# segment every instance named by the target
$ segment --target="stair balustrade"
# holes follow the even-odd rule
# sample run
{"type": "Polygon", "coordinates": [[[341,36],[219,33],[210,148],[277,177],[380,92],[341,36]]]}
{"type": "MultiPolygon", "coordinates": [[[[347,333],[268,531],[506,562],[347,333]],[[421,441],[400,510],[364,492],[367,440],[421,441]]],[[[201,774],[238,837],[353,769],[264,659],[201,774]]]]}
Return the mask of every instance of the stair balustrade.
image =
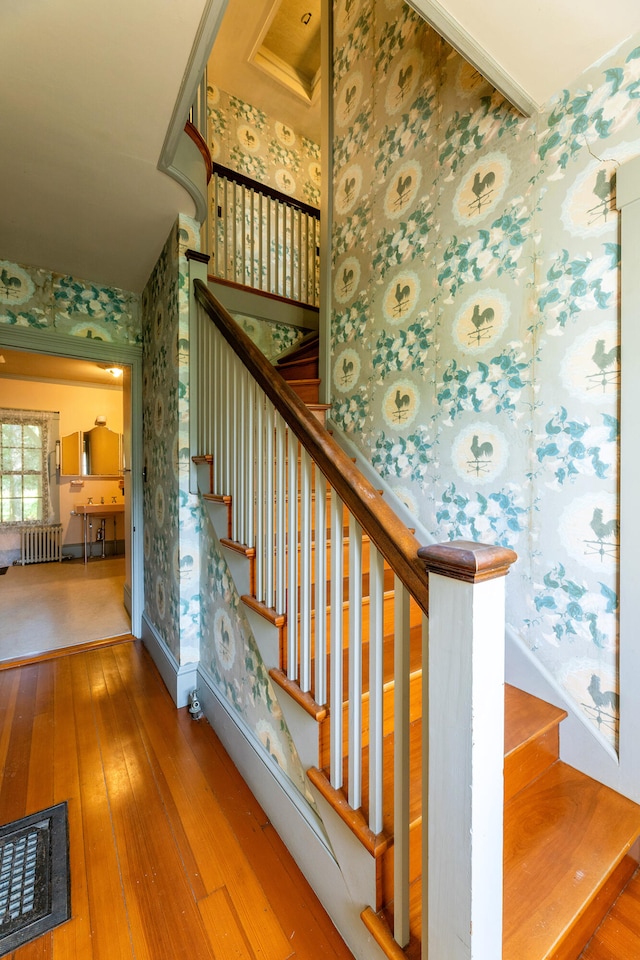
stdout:
{"type": "MultiPolygon", "coordinates": [[[[308,409],[200,280],[195,278],[190,351],[191,443],[195,461],[209,465],[210,500],[226,511],[224,545],[251,560],[250,591],[243,601],[278,631],[278,641],[264,657],[266,665],[283,674],[282,684],[317,721],[328,717],[329,736],[319,736],[319,766],[328,773],[329,791],[343,791],[346,801],[337,804],[372,856],[392,857],[385,898],[374,892],[370,912],[392,904],[394,941],[402,947],[420,942],[426,959],[430,938],[412,927],[410,888],[425,876],[423,917],[429,910],[448,931],[449,942],[462,944],[450,957],[486,958],[470,946],[472,915],[484,950],[488,941],[481,930],[501,928],[502,713],[494,704],[501,700],[504,596],[480,580],[503,577],[515,556],[509,551],[466,543],[430,548],[419,558],[420,543],[324,428],[314,410],[308,409]],[[444,679],[429,678],[429,586],[425,562],[442,597],[434,625],[444,679]],[[427,858],[429,799],[433,795],[440,807],[438,832],[457,848],[449,855],[444,842],[432,843],[437,855],[427,858]],[[481,819],[492,806],[498,839],[489,852],[481,819]],[[410,780],[411,761],[421,754],[420,733],[423,723],[424,772],[410,780]],[[489,788],[478,787],[481,756],[489,756],[489,788]],[[489,663],[484,666],[482,650],[470,652],[478,639],[490,642],[489,663]],[[455,793],[455,818],[449,816],[444,784],[455,793]],[[474,818],[469,813],[473,794],[484,797],[474,818]],[[492,884],[486,883],[484,856],[492,862],[492,884]],[[454,925],[445,916],[457,913],[456,898],[465,901],[454,925]],[[447,633],[446,616],[453,617],[453,643],[447,633]],[[392,590],[393,615],[385,607],[392,590]],[[434,737],[446,744],[433,750],[434,737]],[[461,881],[466,891],[462,899],[457,892],[461,881]],[[477,830],[472,851],[470,830],[477,830]]],[[[316,786],[325,774],[310,768],[309,779],[316,786]]]]}
{"type": "Polygon", "coordinates": [[[209,248],[212,258],[210,266],[212,276],[222,282],[249,287],[270,295],[317,307],[319,292],[319,210],[217,163],[213,163],[213,174],[210,185],[209,248]]]}

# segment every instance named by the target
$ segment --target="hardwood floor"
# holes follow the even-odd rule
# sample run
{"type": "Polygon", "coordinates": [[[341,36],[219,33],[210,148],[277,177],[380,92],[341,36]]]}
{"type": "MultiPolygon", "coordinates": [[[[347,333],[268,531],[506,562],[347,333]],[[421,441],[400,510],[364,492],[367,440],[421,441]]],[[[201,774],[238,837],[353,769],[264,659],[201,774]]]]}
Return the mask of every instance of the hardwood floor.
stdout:
{"type": "Polygon", "coordinates": [[[149,656],[138,641],[129,641],[0,671],[0,824],[67,799],[69,814],[72,920],[8,955],[14,960],[314,960],[348,960],[352,956],[206,721],[193,722],[185,708],[177,712],[149,656]]]}

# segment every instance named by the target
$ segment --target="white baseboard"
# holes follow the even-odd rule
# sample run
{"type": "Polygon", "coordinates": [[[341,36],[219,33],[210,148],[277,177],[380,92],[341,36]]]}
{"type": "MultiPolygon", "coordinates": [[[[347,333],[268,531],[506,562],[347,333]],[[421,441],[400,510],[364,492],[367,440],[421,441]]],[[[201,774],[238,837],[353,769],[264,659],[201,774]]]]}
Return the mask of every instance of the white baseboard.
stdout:
{"type": "Polygon", "coordinates": [[[181,666],[155,628],[143,612],[142,619],[142,639],[150,654],[175,704],[179,708],[187,705],[189,693],[197,687],[198,681],[197,673],[198,663],[194,662],[181,666]]]}
{"type": "Polygon", "coordinates": [[[239,716],[231,711],[227,703],[222,699],[208,676],[200,669],[198,673],[198,688],[201,707],[222,743],[337,928],[357,960],[384,960],[385,956],[366,929],[359,916],[367,904],[354,902],[351,898],[339,866],[334,857],[320,821],[312,809],[300,795],[277,765],[268,762],[268,757],[254,745],[251,733],[239,716]]]}

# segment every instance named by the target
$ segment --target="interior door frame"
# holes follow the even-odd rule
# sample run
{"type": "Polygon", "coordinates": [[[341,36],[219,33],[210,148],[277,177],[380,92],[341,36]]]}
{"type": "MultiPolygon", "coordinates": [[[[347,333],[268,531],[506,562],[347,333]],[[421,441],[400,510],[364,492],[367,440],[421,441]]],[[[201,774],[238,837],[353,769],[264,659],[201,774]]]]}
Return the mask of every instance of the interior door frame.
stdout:
{"type": "MultiPolygon", "coordinates": [[[[143,453],[142,424],[142,348],[134,345],[119,344],[93,339],[79,338],[25,327],[21,328],[0,324],[0,347],[69,358],[126,365],[131,369],[130,410],[131,439],[130,462],[125,464],[127,471],[125,485],[130,491],[129,527],[128,532],[131,556],[131,593],[130,602],[131,632],[136,638],[141,636],[144,601],[142,472],[143,453]]],[[[123,404],[127,400],[123,390],[123,404]]]]}

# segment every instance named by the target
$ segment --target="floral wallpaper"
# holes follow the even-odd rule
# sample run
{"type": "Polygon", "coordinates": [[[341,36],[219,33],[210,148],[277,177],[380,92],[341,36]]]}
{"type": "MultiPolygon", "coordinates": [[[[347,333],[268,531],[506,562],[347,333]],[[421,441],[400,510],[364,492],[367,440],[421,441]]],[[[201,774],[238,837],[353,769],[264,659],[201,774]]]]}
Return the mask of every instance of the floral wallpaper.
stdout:
{"type": "Polygon", "coordinates": [[[144,557],[145,613],[180,664],[198,660],[200,631],[199,588],[199,535],[201,518],[198,500],[189,493],[189,434],[188,317],[189,297],[187,249],[198,249],[199,225],[189,218],[181,216],[174,226],[142,295],[143,339],[143,429],[145,481],[144,490],[144,557]]]}
{"type": "Polygon", "coordinates": [[[140,324],[139,295],[130,292],[54,273],[39,267],[27,266],[0,259],[0,323],[85,338],[91,338],[114,343],[139,344],[142,339],[140,324]]]}
{"type": "Polygon", "coordinates": [[[202,552],[203,562],[201,571],[202,625],[201,669],[207,672],[217,689],[254,734],[264,750],[287,775],[301,794],[313,805],[306,781],[306,777],[273,689],[269,676],[242,608],[242,604],[220,549],[215,533],[207,517],[202,528],[202,552]]]}
{"type": "Polygon", "coordinates": [[[282,353],[300,341],[307,331],[303,329],[285,324],[259,319],[241,314],[233,314],[234,318],[251,339],[260,349],[267,359],[273,361],[282,353]]]}
{"type": "Polygon", "coordinates": [[[617,732],[618,392],[620,371],[618,215],[615,208],[615,169],[639,151],[640,37],[629,41],[555,97],[538,117],[525,120],[401,0],[336,0],[334,7],[335,128],[333,141],[335,206],[332,240],[332,415],[437,541],[462,537],[507,545],[518,551],[519,561],[508,580],[507,622],[613,747],[617,732]]]}
{"type": "MultiPolygon", "coordinates": [[[[308,799],[304,774],[254,639],[209,520],[197,497],[189,493],[189,272],[186,250],[198,248],[199,224],[181,215],[170,234],[142,296],[143,340],[143,429],[146,478],[144,493],[145,614],[180,664],[198,661],[221,695],[242,718],[266,751],[308,799]]],[[[275,329],[261,335],[273,345],[288,339],[289,327],[273,324],[275,329]]]]}
{"type": "Polygon", "coordinates": [[[208,90],[209,142],[213,160],[310,205],[319,207],[321,174],[319,145],[298,133],[254,106],[210,84],[208,90]]]}

